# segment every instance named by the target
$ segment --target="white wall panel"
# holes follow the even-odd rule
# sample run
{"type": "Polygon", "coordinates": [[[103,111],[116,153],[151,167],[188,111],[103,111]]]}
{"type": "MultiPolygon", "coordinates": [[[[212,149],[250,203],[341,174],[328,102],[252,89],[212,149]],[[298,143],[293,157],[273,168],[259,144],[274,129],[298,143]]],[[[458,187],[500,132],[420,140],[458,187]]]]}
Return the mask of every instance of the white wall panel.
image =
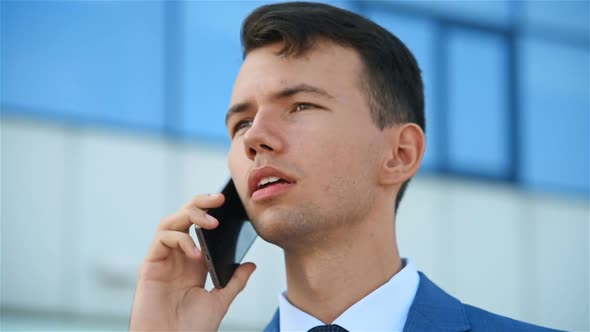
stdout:
{"type": "Polygon", "coordinates": [[[106,134],[99,132],[88,131],[80,135],[78,148],[74,151],[79,157],[80,174],[78,179],[70,179],[77,182],[79,192],[75,202],[69,202],[70,206],[78,209],[79,217],[78,222],[80,283],[79,296],[80,312],[87,313],[124,315],[130,311],[137,272],[151,242],[160,219],[169,213],[165,208],[169,190],[167,176],[167,163],[171,153],[167,142],[140,137],[106,134]]]}
{"type": "Polygon", "coordinates": [[[45,308],[50,307],[63,310],[66,298],[66,289],[62,278],[63,250],[69,245],[63,235],[65,158],[64,154],[66,133],[59,127],[19,121],[10,121],[2,119],[1,126],[1,185],[1,262],[2,268],[1,283],[2,295],[1,299],[3,307],[45,308]]]}
{"type": "Polygon", "coordinates": [[[557,198],[538,197],[530,202],[531,216],[534,220],[535,248],[535,255],[530,258],[535,260],[535,268],[531,273],[535,278],[533,297],[530,302],[536,304],[535,320],[540,324],[551,326],[573,331],[590,331],[589,313],[590,285],[589,281],[590,261],[589,239],[590,209],[588,203],[567,201],[557,198]]]}
{"type": "Polygon", "coordinates": [[[525,271],[522,263],[523,253],[528,243],[532,242],[531,235],[524,232],[521,223],[524,223],[522,202],[518,194],[506,187],[494,185],[489,185],[485,190],[478,184],[457,181],[448,185],[449,204],[446,210],[446,220],[454,222],[453,239],[446,244],[453,249],[450,255],[455,262],[453,277],[456,296],[463,302],[477,306],[496,313],[514,318],[524,319],[521,311],[523,294],[521,288],[523,281],[520,277],[525,271]]]}
{"type": "Polygon", "coordinates": [[[229,178],[229,170],[227,164],[227,154],[229,147],[221,146],[209,146],[201,144],[186,145],[179,149],[179,169],[181,176],[177,181],[179,181],[177,190],[181,197],[181,201],[177,202],[178,207],[182,206],[192,197],[199,194],[214,193],[220,192],[229,178]]]}
{"type": "Polygon", "coordinates": [[[444,202],[439,199],[444,196],[441,190],[444,188],[439,181],[423,178],[416,178],[410,183],[402,201],[396,219],[396,232],[401,256],[411,258],[419,270],[425,273],[430,277],[436,276],[440,276],[439,269],[438,249],[441,235],[440,230],[445,228],[446,226],[441,218],[445,208],[444,202]]]}

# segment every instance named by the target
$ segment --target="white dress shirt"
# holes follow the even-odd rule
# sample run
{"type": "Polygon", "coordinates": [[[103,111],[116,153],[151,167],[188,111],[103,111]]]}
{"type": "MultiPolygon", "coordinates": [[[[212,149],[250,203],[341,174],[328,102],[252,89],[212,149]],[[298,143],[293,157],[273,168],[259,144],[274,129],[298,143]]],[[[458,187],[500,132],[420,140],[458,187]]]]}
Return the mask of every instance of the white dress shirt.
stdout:
{"type": "MultiPolygon", "coordinates": [[[[404,258],[402,262],[404,267],[387,282],[351,306],[331,323],[340,326],[349,331],[402,331],[406,321],[409,310],[418,288],[419,280],[419,275],[412,261],[404,258]]],[[[315,326],[326,325],[316,318],[292,305],[288,300],[285,291],[279,295],[280,332],[307,331],[315,326]]]]}

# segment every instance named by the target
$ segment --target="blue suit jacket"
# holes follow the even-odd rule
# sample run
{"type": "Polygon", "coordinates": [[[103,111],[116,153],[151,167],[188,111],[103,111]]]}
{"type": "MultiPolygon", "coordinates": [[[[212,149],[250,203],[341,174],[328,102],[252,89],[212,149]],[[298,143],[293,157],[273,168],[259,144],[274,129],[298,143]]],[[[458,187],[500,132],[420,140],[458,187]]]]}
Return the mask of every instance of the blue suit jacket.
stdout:
{"type": "MultiPolygon", "coordinates": [[[[415,298],[409,310],[403,332],[462,332],[466,331],[479,332],[499,332],[504,331],[509,332],[516,331],[523,332],[528,331],[543,332],[558,331],[518,321],[491,313],[469,305],[465,305],[455,298],[445,292],[426,277],[423,273],[419,272],[420,280],[415,298]]],[[[264,332],[279,332],[280,328],[279,319],[279,311],[277,310],[264,332]]]]}

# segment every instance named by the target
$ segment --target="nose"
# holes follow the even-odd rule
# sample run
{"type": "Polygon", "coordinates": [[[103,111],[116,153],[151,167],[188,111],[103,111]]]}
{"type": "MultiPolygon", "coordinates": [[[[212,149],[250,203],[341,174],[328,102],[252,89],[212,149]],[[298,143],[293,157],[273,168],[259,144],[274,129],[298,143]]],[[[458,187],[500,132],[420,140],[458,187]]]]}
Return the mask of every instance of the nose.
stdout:
{"type": "Polygon", "coordinates": [[[278,119],[273,118],[272,116],[261,111],[259,111],[251,125],[244,135],[244,144],[245,152],[248,158],[253,161],[257,154],[265,153],[270,154],[275,154],[281,151],[283,147],[283,142],[279,133],[278,119]]]}

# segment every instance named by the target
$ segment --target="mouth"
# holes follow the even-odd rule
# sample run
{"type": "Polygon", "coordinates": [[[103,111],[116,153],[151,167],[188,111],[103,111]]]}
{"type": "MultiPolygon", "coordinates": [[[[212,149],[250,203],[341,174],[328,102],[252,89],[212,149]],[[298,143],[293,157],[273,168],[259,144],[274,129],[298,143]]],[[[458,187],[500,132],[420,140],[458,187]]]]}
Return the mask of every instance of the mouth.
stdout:
{"type": "Polygon", "coordinates": [[[291,188],[296,182],[292,177],[277,169],[269,166],[266,166],[252,171],[249,177],[249,189],[250,195],[253,201],[260,201],[268,199],[280,194],[291,188]]]}
{"type": "Polygon", "coordinates": [[[260,180],[257,186],[256,190],[258,190],[279,184],[286,183],[290,183],[288,181],[278,177],[270,176],[271,177],[266,177],[260,180]]]}

